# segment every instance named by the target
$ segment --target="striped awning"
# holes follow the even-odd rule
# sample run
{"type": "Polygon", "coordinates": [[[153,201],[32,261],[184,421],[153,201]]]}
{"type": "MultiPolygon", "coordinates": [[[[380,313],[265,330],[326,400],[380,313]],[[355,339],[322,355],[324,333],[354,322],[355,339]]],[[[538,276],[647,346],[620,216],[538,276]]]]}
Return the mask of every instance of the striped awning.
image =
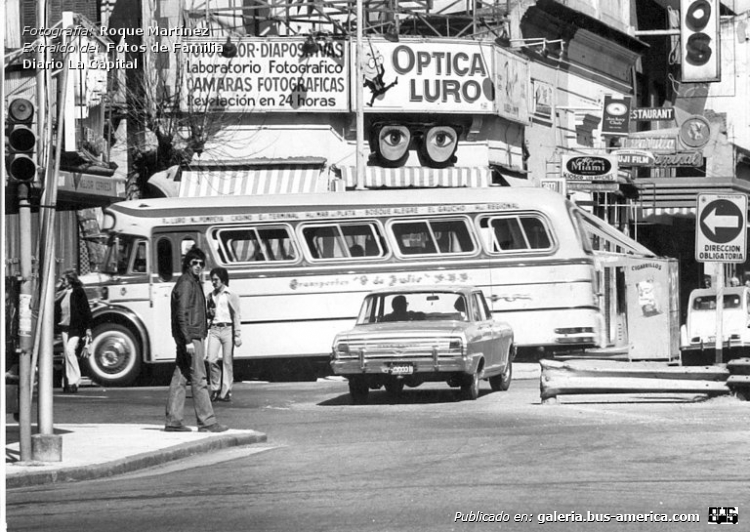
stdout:
{"type": "Polygon", "coordinates": [[[357,184],[357,176],[356,167],[342,167],[342,177],[347,187],[353,188],[359,185],[368,188],[379,188],[383,187],[396,188],[412,187],[421,188],[446,187],[470,187],[474,188],[491,186],[492,180],[491,168],[487,167],[457,167],[441,169],[418,167],[385,168],[379,167],[365,167],[361,182],[357,184]]]}
{"type": "Polygon", "coordinates": [[[179,195],[183,197],[198,197],[232,195],[255,195],[324,192],[329,190],[328,175],[323,173],[321,168],[306,168],[293,165],[281,165],[268,168],[183,171],[179,195]]]}
{"type": "Polygon", "coordinates": [[[660,216],[693,217],[696,215],[696,207],[646,207],[638,206],[638,210],[640,211],[640,217],[644,218],[660,216]]]}

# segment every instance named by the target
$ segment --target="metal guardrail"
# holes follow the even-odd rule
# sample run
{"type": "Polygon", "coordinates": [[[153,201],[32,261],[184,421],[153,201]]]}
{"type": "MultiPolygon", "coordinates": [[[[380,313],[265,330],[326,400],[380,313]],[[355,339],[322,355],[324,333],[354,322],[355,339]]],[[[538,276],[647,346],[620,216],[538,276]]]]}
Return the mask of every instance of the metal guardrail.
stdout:
{"type": "MultiPolygon", "coordinates": [[[[726,383],[730,374],[728,369],[718,366],[689,367],[677,366],[667,366],[661,363],[649,362],[626,362],[606,360],[572,360],[563,362],[554,360],[541,360],[540,392],[543,404],[555,404],[559,395],[574,394],[652,393],[703,393],[711,395],[730,394],[730,389],[726,383]]],[[[748,359],[748,369],[750,369],[750,359],[748,359]]]]}

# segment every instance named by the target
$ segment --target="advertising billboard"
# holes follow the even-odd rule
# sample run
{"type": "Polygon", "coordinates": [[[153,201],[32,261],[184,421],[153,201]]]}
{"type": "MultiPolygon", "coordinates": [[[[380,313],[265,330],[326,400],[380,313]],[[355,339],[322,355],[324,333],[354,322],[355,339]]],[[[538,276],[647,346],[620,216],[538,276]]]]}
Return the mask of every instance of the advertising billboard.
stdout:
{"type": "Polygon", "coordinates": [[[347,112],[349,108],[349,44],[343,40],[319,40],[314,54],[304,54],[305,38],[242,38],[236,43],[237,55],[229,58],[222,55],[224,41],[190,38],[173,45],[184,66],[184,89],[180,108],[184,111],[200,110],[234,112],[347,112]]]}
{"type": "MultiPolygon", "coordinates": [[[[366,39],[363,45],[364,95],[364,112],[379,112],[406,113],[423,112],[489,114],[495,113],[493,78],[492,74],[493,46],[485,43],[460,41],[402,41],[395,43],[383,40],[366,39]]],[[[356,91],[355,80],[356,76],[352,76],[352,95],[356,91]]],[[[354,66],[356,50],[353,45],[351,62],[354,66]]],[[[356,99],[352,98],[352,110],[356,99]]]]}

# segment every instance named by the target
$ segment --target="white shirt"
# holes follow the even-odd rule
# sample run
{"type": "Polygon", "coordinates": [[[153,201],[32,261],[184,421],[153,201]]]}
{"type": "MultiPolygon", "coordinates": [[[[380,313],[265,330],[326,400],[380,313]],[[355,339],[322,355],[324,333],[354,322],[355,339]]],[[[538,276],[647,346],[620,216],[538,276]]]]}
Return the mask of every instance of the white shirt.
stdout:
{"type": "Polygon", "coordinates": [[[213,323],[232,323],[232,317],[230,312],[228,300],[229,300],[228,293],[229,293],[228,288],[224,287],[222,291],[218,293],[214,292],[212,294],[215,305],[215,311],[213,323]]]}

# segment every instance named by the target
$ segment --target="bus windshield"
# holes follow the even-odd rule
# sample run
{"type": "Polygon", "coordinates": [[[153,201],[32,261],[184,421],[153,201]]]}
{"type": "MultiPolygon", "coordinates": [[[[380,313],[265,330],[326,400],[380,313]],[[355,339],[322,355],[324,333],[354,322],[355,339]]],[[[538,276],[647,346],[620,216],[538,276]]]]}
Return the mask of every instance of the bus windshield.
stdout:
{"type": "Polygon", "coordinates": [[[128,273],[131,259],[137,247],[137,237],[129,235],[117,235],[111,237],[108,242],[105,258],[102,268],[102,272],[115,275],[124,275],[128,273]]]}

